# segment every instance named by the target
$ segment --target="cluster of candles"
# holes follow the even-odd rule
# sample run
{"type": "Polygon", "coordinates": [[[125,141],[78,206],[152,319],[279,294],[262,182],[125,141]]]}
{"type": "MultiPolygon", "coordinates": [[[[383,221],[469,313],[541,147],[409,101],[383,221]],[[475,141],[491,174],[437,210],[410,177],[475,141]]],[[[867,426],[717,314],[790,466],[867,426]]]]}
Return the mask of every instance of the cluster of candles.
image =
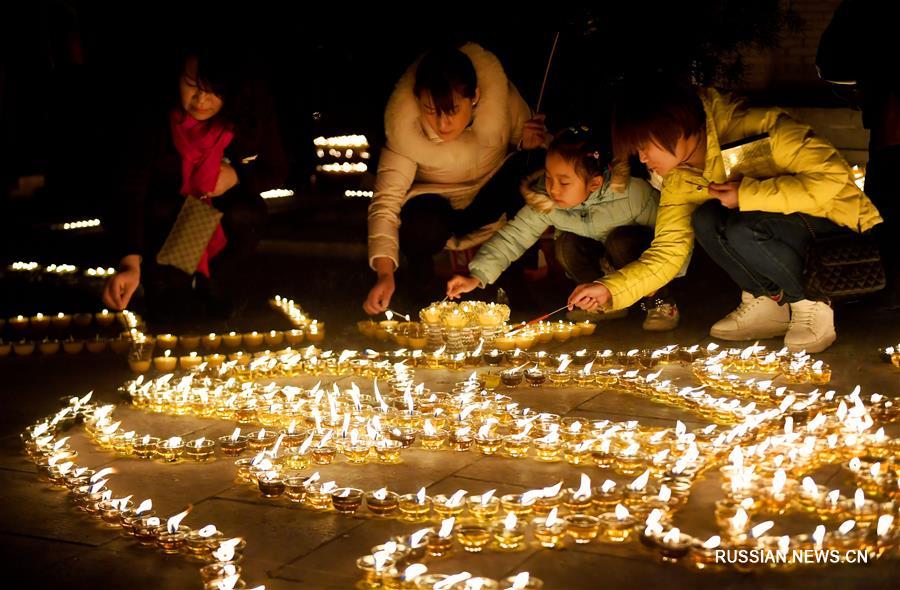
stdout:
{"type": "Polygon", "coordinates": [[[510,351],[515,349],[528,350],[536,344],[546,344],[552,341],[565,342],[580,336],[589,336],[593,334],[597,325],[588,321],[575,323],[564,321],[552,322],[544,321],[514,325],[508,325],[509,309],[504,305],[472,301],[457,303],[448,301],[434,303],[419,312],[420,318],[425,326],[426,331],[441,328],[444,332],[444,339],[446,344],[448,330],[479,330],[485,345],[504,351],[510,351]]]}
{"type": "MultiPolygon", "coordinates": [[[[542,580],[525,572],[499,580],[481,576],[474,576],[466,571],[455,574],[444,574],[430,573],[427,566],[414,560],[430,555],[424,548],[430,546],[436,552],[441,537],[436,533],[430,534],[430,544],[423,538],[428,529],[410,535],[410,539],[418,543],[418,547],[410,547],[403,543],[408,539],[391,540],[371,548],[371,554],[360,557],[356,562],[357,567],[363,575],[363,579],[355,586],[364,590],[376,590],[388,588],[400,590],[541,590],[544,585],[542,580]]],[[[452,518],[441,528],[453,528],[452,518]]],[[[448,532],[448,538],[452,538],[448,532]]]]}
{"type": "MultiPolygon", "coordinates": [[[[81,398],[72,397],[66,407],[52,416],[27,428],[21,436],[27,456],[36,464],[40,478],[48,482],[53,489],[67,490],[76,508],[99,520],[106,526],[119,529],[128,537],[134,537],[141,547],[155,548],[168,555],[182,555],[204,563],[200,570],[204,590],[230,590],[247,587],[241,575],[241,562],[246,542],[240,537],[228,538],[212,524],[196,529],[182,524],[192,507],[163,520],[154,509],[152,500],[146,499],[139,504],[132,500],[132,496],[115,497],[110,485],[110,476],[116,472],[111,468],[96,470],[78,466],[75,461],[78,455],[68,444],[69,437],[58,438],[59,431],[80,420],[90,421],[102,407],[91,403],[89,394],[81,398]]],[[[264,590],[265,586],[258,586],[253,590],[264,590]]]]}
{"type": "Polygon", "coordinates": [[[210,333],[204,336],[189,334],[182,335],[164,334],[153,336],[144,333],[139,329],[140,317],[125,311],[125,320],[130,330],[130,337],[133,344],[132,353],[129,358],[129,365],[134,373],[145,373],[153,368],[161,372],[169,372],[178,368],[189,370],[208,367],[217,368],[230,361],[233,365],[243,366],[249,364],[254,356],[271,354],[269,350],[259,351],[263,346],[272,348],[285,347],[288,352],[290,347],[304,342],[319,343],[325,339],[325,324],[316,320],[310,320],[302,309],[291,300],[277,296],[269,302],[275,310],[282,311],[295,328],[288,330],[272,330],[265,332],[254,331],[242,333],[232,331],[224,334],[210,333]]]}
{"type": "Polygon", "coordinates": [[[93,325],[104,330],[118,320],[122,320],[121,314],[111,313],[105,309],[97,313],[86,313],[68,314],[61,312],[55,315],[46,315],[40,312],[32,316],[20,315],[6,319],[0,318],[0,332],[6,325],[14,335],[29,336],[16,339],[12,342],[5,342],[0,338],[0,357],[7,356],[12,353],[18,356],[28,356],[38,351],[43,355],[53,355],[61,350],[68,354],[79,354],[85,349],[93,353],[104,352],[108,347],[118,354],[126,352],[131,347],[131,338],[127,335],[121,335],[115,338],[108,338],[97,334],[87,339],[77,338],[71,334],[65,339],[58,339],[73,327],[82,330],[93,325]]]}
{"type": "Polygon", "coordinates": [[[78,270],[78,267],[70,264],[51,264],[43,267],[37,262],[30,262],[18,261],[11,264],[7,267],[11,272],[21,273],[25,272],[30,273],[41,272],[46,274],[59,276],[75,274],[78,270]]]}
{"type": "Polygon", "coordinates": [[[269,302],[272,308],[284,314],[294,327],[305,330],[308,342],[319,342],[323,340],[325,336],[325,323],[314,319],[311,319],[305,311],[291,299],[284,298],[279,295],[275,295],[269,302]]]}
{"type": "Polygon", "coordinates": [[[38,313],[33,316],[26,316],[20,315],[6,319],[0,318],[0,329],[7,325],[16,332],[23,333],[29,330],[36,333],[45,332],[51,329],[61,331],[67,330],[73,325],[80,328],[90,327],[93,323],[102,328],[109,327],[120,316],[105,309],[100,312],[94,313],[84,313],[68,314],[61,312],[55,315],[46,315],[42,313],[38,313]]]}
{"type": "MultiPolygon", "coordinates": [[[[355,515],[364,506],[374,516],[435,523],[412,538],[394,539],[414,557],[442,557],[457,544],[470,553],[489,547],[512,551],[525,546],[529,533],[541,546],[556,547],[569,537],[574,543],[639,541],[666,561],[677,561],[703,570],[724,567],[715,561],[716,549],[765,548],[781,551],[809,548],[861,549],[877,556],[897,549],[899,532],[894,519],[898,497],[897,439],[888,438],[875,422],[897,418],[892,401],[876,393],[863,400],[859,388],[842,397],[833,391],[798,393],[787,386],[812,380],[810,375],[828,368],[807,356],[753,346],[745,350],[671,346],[656,351],[579,351],[568,356],[492,350],[472,358],[466,353],[460,365],[485,363],[497,367],[454,384],[449,392],[431,391],[415,381],[414,367],[452,366],[458,359],[442,353],[347,351],[337,354],[310,349],[261,354],[244,363],[232,360],[216,366],[200,364],[178,378],[170,373],[147,381],[141,376],[123,386],[135,405],[152,411],[215,417],[264,426],[259,432],[243,436],[239,430],[218,440],[222,455],[237,457],[249,450],[256,455],[236,459],[237,477],[267,497],[286,499],[312,509],[355,515]],[[349,463],[399,462],[401,450],[417,442],[426,450],[470,451],[596,466],[635,480],[623,486],[609,479],[596,488],[585,475],[578,490],[557,486],[497,497],[491,492],[469,497],[463,489],[451,495],[401,494],[384,488],[367,492],[305,473],[310,464],[327,465],[341,452],[349,463]],[[660,402],[682,407],[729,428],[712,425],[689,432],[680,421],[674,428],[642,428],[636,421],[619,423],[536,412],[495,391],[492,376],[511,388],[509,373],[545,372],[547,380],[529,385],[551,384],[553,374],[569,375],[565,383],[616,388],[660,402]],[[724,498],[714,510],[720,534],[703,541],[672,526],[672,514],[684,503],[698,475],[716,467],[722,474],[724,498]],[[350,388],[261,384],[255,379],[299,374],[376,376],[387,381],[365,393],[353,383],[350,388]],[[823,523],[810,534],[773,536],[774,520],[750,523],[756,515],[782,515],[797,511],[816,515],[823,523]],[[859,484],[852,498],[822,487],[812,477],[817,467],[843,463],[859,484]],[[642,371],[675,362],[688,363],[703,387],[680,387],[642,371]],[[741,373],[762,373],[766,380],[740,379],[741,373]],[[733,394],[733,399],[711,395],[707,390],[733,394]],[[788,384],[776,387],[771,381],[780,377],[788,384]],[[503,362],[513,366],[495,373],[503,362]]],[[[478,587],[458,584],[498,584],[494,579],[417,574],[407,581],[406,559],[394,547],[385,555],[375,551],[356,563],[372,587],[478,587]]],[[[88,434],[101,445],[127,438],[135,451],[135,436],[112,421],[113,406],[90,407],[79,401],[88,434]]],[[[52,424],[46,421],[26,431],[26,448],[46,449],[48,472],[73,461],[65,441],[42,436],[52,424]]],[[[179,447],[185,454],[192,444],[170,439],[153,441],[153,456],[170,462],[179,447]]],[[[277,301],[281,309],[297,309],[292,302],[277,301]]],[[[216,443],[206,440],[210,458],[216,443]]]]}

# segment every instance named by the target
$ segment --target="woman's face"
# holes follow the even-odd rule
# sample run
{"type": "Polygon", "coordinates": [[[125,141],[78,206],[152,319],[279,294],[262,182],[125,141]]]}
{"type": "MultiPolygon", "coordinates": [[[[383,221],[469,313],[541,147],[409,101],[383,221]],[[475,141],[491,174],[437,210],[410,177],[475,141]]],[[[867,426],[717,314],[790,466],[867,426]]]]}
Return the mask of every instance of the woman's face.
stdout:
{"type": "Polygon", "coordinates": [[[639,160],[649,169],[664,177],[672,170],[682,164],[687,163],[698,164],[693,160],[696,160],[700,135],[696,134],[689,137],[680,137],[676,144],[674,153],[669,151],[653,139],[638,149],[639,160]]]}
{"type": "Polygon", "coordinates": [[[549,153],[545,160],[545,183],[547,192],[557,206],[561,208],[571,208],[583,203],[593,191],[602,186],[603,176],[594,176],[587,182],[577,171],[572,163],[568,162],[557,153],[549,153]]]}
{"type": "Polygon", "coordinates": [[[468,98],[454,91],[453,96],[453,111],[437,114],[431,94],[426,92],[419,96],[419,105],[422,116],[428,124],[438,135],[444,141],[451,141],[459,137],[465,130],[472,119],[474,108],[478,101],[481,92],[476,89],[474,98],[468,98]]]}
{"type": "Polygon", "coordinates": [[[219,113],[223,105],[222,99],[218,95],[200,89],[197,78],[197,58],[192,56],[186,61],[184,70],[179,80],[179,86],[182,108],[197,121],[205,121],[219,113]]]}

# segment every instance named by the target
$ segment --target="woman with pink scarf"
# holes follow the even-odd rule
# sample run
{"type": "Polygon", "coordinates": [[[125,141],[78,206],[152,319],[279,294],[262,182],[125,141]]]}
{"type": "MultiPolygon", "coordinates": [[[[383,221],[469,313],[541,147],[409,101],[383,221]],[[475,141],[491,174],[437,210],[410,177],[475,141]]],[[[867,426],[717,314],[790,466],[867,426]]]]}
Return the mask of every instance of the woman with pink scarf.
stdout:
{"type": "Polygon", "coordinates": [[[118,272],[109,279],[103,294],[104,304],[114,309],[126,309],[139,285],[143,282],[150,318],[169,319],[198,311],[192,302],[204,300],[211,314],[228,316],[234,311],[229,295],[238,279],[240,264],[254,251],[266,211],[259,192],[282,186],[287,173],[287,164],[271,104],[263,104],[259,88],[241,79],[236,62],[220,51],[191,51],[180,64],[177,99],[172,107],[149,117],[134,117],[137,128],[126,132],[121,157],[125,160],[117,168],[113,208],[124,218],[118,225],[115,243],[121,257],[118,272]],[[171,266],[156,264],[156,256],[174,224],[186,196],[196,197],[223,213],[193,275],[171,266]],[[208,297],[192,297],[195,291],[203,291],[208,297]]]}

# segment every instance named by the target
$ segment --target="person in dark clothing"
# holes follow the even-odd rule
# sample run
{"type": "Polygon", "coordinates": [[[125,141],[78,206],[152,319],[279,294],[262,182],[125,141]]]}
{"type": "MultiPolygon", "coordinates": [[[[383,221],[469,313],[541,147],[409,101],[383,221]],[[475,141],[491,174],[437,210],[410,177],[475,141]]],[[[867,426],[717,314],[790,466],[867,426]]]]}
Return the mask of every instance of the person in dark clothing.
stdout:
{"type": "Polygon", "coordinates": [[[854,99],[862,111],[864,127],[870,130],[869,152],[864,189],[885,220],[876,231],[888,281],[883,301],[887,309],[900,309],[900,242],[897,237],[900,232],[900,167],[900,76],[896,67],[900,59],[900,48],[896,41],[896,24],[900,18],[900,7],[895,3],[876,0],[845,0],[838,8],[820,41],[816,61],[821,79],[852,89],[854,99]]]}
{"type": "Polygon", "coordinates": [[[172,312],[189,310],[183,296],[195,287],[215,295],[211,300],[225,307],[215,310],[228,316],[231,294],[240,279],[241,266],[256,248],[266,211],[260,192],[281,186],[287,175],[287,162],[273,110],[260,86],[247,83],[229,56],[217,51],[194,51],[181,62],[176,106],[149,117],[135,117],[136,129],[127,138],[114,182],[113,204],[120,220],[115,229],[114,246],[121,257],[118,272],[108,280],[102,297],[106,305],[119,310],[128,306],[138,286],[143,282],[149,314],[170,317],[172,312]],[[188,274],[174,267],[155,262],[187,196],[198,197],[224,214],[194,274],[188,274]]]}

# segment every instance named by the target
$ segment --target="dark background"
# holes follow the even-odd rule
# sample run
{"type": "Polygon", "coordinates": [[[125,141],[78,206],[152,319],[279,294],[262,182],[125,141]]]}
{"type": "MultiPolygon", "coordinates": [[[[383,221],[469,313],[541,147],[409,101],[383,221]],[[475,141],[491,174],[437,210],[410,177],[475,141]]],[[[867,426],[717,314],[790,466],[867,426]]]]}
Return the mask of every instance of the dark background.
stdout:
{"type": "MultiPolygon", "coordinates": [[[[0,79],[0,176],[2,183],[7,257],[39,256],[43,250],[31,231],[50,221],[100,215],[106,203],[116,204],[105,183],[111,156],[134,118],[146,104],[169,96],[174,86],[171,66],[182,47],[212,39],[224,41],[245,56],[272,89],[292,166],[289,187],[306,186],[313,167],[313,136],[364,132],[377,154],[383,138],[382,110],[395,81],[418,55],[436,43],[475,40],[497,54],[526,101],[535,106],[555,32],[561,35],[543,106],[551,130],[582,122],[601,129],[607,128],[610,93],[619,82],[661,69],[697,80],[729,85],[740,81],[743,69],[740,48],[774,45],[778,32],[799,25],[792,11],[775,0],[749,2],[692,0],[678,3],[598,3],[538,6],[538,12],[512,4],[493,6],[484,3],[355,5],[327,2],[291,6],[262,1],[230,4],[63,2],[32,2],[4,7],[4,57],[0,79]],[[37,198],[25,203],[8,201],[6,193],[19,176],[45,174],[47,186],[37,198]]],[[[104,254],[101,247],[90,258],[104,254]]]]}

